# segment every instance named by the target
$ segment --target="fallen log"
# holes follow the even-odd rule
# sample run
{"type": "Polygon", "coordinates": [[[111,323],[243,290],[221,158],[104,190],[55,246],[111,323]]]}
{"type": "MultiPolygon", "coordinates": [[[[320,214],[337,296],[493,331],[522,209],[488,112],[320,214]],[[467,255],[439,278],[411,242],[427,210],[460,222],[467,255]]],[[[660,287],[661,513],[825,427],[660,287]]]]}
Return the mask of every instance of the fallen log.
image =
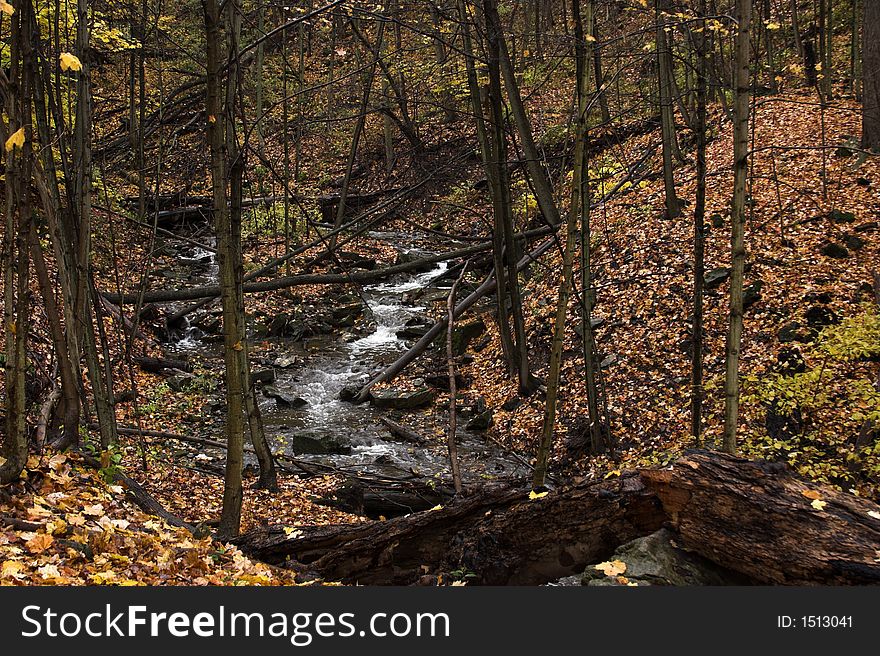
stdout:
{"type": "Polygon", "coordinates": [[[870,501],[796,479],[781,463],[759,463],[720,454],[700,453],[682,457],[672,469],[642,471],[642,478],[660,500],[673,528],[679,533],[681,545],[728,569],[734,570],[764,584],[809,585],[847,585],[880,584],[880,508],[870,501]]]}
{"type": "Polygon", "coordinates": [[[659,529],[666,518],[655,496],[648,492],[636,473],[612,481],[584,484],[530,501],[528,487],[483,490],[480,495],[460,499],[439,510],[430,510],[386,521],[355,525],[302,528],[298,536],[280,527],[261,527],[234,540],[248,554],[270,563],[282,563],[290,557],[326,579],[365,584],[412,584],[428,571],[468,570],[476,575],[475,582],[483,584],[533,584],[572,574],[592,562],[610,555],[617,545],[659,529]]]}
{"type": "Polygon", "coordinates": [[[852,585],[879,583],[880,507],[870,501],[806,483],[794,476],[784,465],[753,462],[715,452],[693,452],[682,458],[670,469],[624,472],[619,478],[576,484],[530,500],[528,487],[484,489],[478,496],[459,498],[444,507],[386,521],[344,526],[302,527],[292,534],[283,527],[261,527],[233,541],[250,555],[274,564],[295,561],[299,569],[328,580],[366,584],[412,584],[428,573],[469,571],[475,584],[538,584],[584,571],[586,565],[608,558],[617,546],[667,525],[676,532],[679,543],[722,567],[745,576],[751,582],[765,584],[821,584],[852,585]]]}
{"type": "MultiPolygon", "coordinates": [[[[264,281],[245,283],[242,287],[244,293],[252,293],[274,291],[302,285],[357,284],[371,283],[397,274],[415,271],[427,264],[434,264],[449,260],[468,257],[491,248],[490,242],[430,256],[417,260],[370,271],[358,271],[350,273],[326,274],[303,274],[283,277],[264,281]]],[[[146,292],[140,300],[144,303],[158,303],[220,297],[220,287],[217,285],[177,290],[158,290],[146,292]]],[[[119,294],[102,292],[103,297],[118,305],[138,303],[138,295],[133,293],[119,294]]]]}
{"type": "Polygon", "coordinates": [[[137,364],[144,371],[157,374],[167,369],[176,369],[190,374],[193,370],[192,365],[186,361],[159,357],[136,356],[132,358],[133,362],[137,364]]]}
{"type": "Polygon", "coordinates": [[[426,445],[427,439],[421,435],[402,425],[386,417],[379,417],[380,422],[387,427],[391,435],[403,440],[409,442],[419,445],[426,445]]]}

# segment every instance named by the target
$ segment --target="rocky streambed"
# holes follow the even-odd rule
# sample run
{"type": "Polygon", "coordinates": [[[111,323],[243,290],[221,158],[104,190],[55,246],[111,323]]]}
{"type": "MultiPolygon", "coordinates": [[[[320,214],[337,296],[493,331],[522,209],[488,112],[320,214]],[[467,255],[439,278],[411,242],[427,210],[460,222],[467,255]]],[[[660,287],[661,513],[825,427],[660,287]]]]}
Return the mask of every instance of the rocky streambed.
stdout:
{"type": "MultiPolygon", "coordinates": [[[[449,464],[445,444],[446,406],[434,402],[449,382],[443,375],[413,380],[407,389],[378,390],[369,403],[357,404],[350,401],[355,391],[429,330],[438,309],[432,301],[445,299],[450,282],[445,261],[417,273],[399,275],[369,286],[326,295],[317,302],[293,301],[277,315],[249,317],[249,338],[263,343],[251,363],[264,425],[272,449],[322,470],[340,472],[351,478],[334,502],[346,509],[390,516],[432,506],[449,492],[449,464]],[[418,439],[408,439],[407,432],[393,429],[405,425],[418,439]],[[374,482],[363,487],[357,478],[374,482]]],[[[491,424],[491,415],[480,402],[463,407],[458,439],[463,476],[474,483],[522,476],[526,473],[521,463],[486,439],[483,430],[491,424]]],[[[185,322],[169,331],[167,350],[172,355],[195,357],[210,366],[219,384],[222,378],[222,351],[218,303],[191,314],[185,322]]],[[[170,241],[163,248],[176,249],[178,265],[168,275],[194,284],[212,282],[216,277],[216,265],[211,252],[170,241]]],[[[403,235],[391,233],[379,236],[398,246],[400,259],[422,257],[427,253],[407,243],[403,235]]],[[[221,416],[224,409],[222,389],[218,384],[203,409],[221,416]]],[[[455,340],[462,347],[480,332],[479,321],[461,326],[455,340]]],[[[209,449],[191,455],[206,464],[222,465],[223,454],[209,449]]],[[[186,376],[178,385],[186,388],[186,376]]]]}

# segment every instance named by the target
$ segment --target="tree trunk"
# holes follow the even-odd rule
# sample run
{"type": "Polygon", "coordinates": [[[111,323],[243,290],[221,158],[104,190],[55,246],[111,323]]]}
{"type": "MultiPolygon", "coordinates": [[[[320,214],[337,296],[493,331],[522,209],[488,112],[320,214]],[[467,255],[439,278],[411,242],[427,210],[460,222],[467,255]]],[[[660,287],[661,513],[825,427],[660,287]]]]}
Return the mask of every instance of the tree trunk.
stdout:
{"type": "Polygon", "coordinates": [[[666,21],[664,0],[656,0],[655,10],[656,18],[656,35],[658,82],[658,90],[661,119],[663,171],[664,179],[666,216],[671,219],[681,215],[681,205],[676,193],[674,178],[674,162],[678,149],[674,122],[672,80],[671,54],[669,50],[669,37],[665,31],[666,21]]]}
{"type": "MultiPolygon", "coordinates": [[[[585,144],[588,139],[588,110],[589,66],[591,58],[591,48],[586,39],[580,11],[580,0],[572,0],[572,13],[575,25],[577,115],[570,209],[566,225],[566,236],[563,254],[563,264],[559,282],[557,306],[552,338],[546,383],[546,393],[545,410],[540,445],[537,453],[532,485],[536,490],[544,486],[554,435],[559,383],[574,257],[577,240],[577,232],[583,186],[583,167],[585,144]]],[[[585,4],[587,28],[591,23],[593,6],[591,0],[585,4]]]]}
{"type": "Polygon", "coordinates": [[[731,264],[729,316],[729,325],[726,347],[725,414],[723,449],[726,453],[735,454],[737,448],[736,439],[739,405],[739,364],[743,325],[743,281],[746,253],[744,241],[745,205],[745,189],[748,170],[749,104],[750,74],[750,46],[751,0],[736,0],[736,15],[738,22],[735,46],[736,59],[734,123],[734,188],[731,209],[731,264]]]}
{"type": "Polygon", "coordinates": [[[4,386],[5,390],[5,432],[0,453],[0,486],[17,480],[27,462],[28,450],[27,409],[25,383],[27,364],[27,340],[30,322],[29,259],[29,237],[31,230],[30,188],[33,163],[33,133],[30,125],[32,84],[33,80],[32,19],[33,6],[31,0],[24,0],[12,16],[9,79],[6,110],[10,120],[10,133],[24,129],[24,141],[20,148],[14,147],[6,153],[6,220],[2,253],[3,269],[5,342],[4,386]]]}
{"type": "Polygon", "coordinates": [[[862,46],[862,74],[863,78],[862,99],[863,106],[862,121],[862,148],[880,151],[880,2],[868,0],[864,2],[864,14],[862,46]]]}

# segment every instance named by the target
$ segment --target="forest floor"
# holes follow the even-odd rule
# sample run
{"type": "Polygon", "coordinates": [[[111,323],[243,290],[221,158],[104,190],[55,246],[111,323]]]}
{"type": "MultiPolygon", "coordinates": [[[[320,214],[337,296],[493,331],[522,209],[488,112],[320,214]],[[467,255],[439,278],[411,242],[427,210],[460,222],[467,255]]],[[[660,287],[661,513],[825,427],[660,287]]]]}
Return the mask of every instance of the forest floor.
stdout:
{"type": "MultiPolygon", "coordinates": [[[[746,233],[750,264],[745,281],[757,293],[746,314],[741,367],[744,383],[740,450],[747,456],[787,462],[803,477],[877,500],[880,493],[880,454],[877,440],[864,435],[866,418],[880,409],[869,388],[877,377],[880,325],[874,300],[873,273],[880,265],[880,161],[839,147],[860,129],[858,106],[843,99],[823,111],[808,94],[758,98],[746,233]],[[790,396],[803,408],[795,429],[775,430],[768,423],[768,407],[790,396]],[[797,348],[801,379],[779,369],[797,348]]],[[[563,479],[579,481],[617,475],[624,469],[667,464],[695,443],[690,436],[689,393],[694,168],[690,160],[677,167],[678,194],[686,203],[683,216],[670,220],[663,213],[663,180],[657,175],[638,176],[623,192],[594,210],[593,258],[597,297],[596,316],[604,321],[596,331],[614,451],[592,455],[585,450],[586,404],[576,303],[570,309],[553,469],[563,479]]],[[[121,466],[173,513],[194,524],[213,525],[219,517],[223,480],[214,473],[184,467],[172,457],[176,446],[164,439],[125,437],[119,461],[100,471],[87,467],[76,454],[31,456],[24,478],[0,498],[0,583],[203,584],[289,584],[291,573],[250,560],[233,547],[170,526],[132,505],[122,488],[106,481],[121,466]],[[141,470],[145,450],[148,470],[141,470]]],[[[462,405],[483,401],[495,414],[486,437],[528,459],[534,456],[545,408],[541,393],[514,403],[518,389],[503,365],[494,319],[484,315],[488,338],[459,371],[473,382],[462,393],[462,405]]],[[[301,477],[281,471],[281,491],[272,494],[245,486],[243,530],[268,523],[298,526],[364,521],[313,501],[341,484],[342,476],[301,477]]],[[[392,228],[406,229],[413,219],[440,230],[468,234],[489,220],[484,193],[472,187],[482,174],[472,161],[441,177],[392,228]],[[476,208],[464,216],[452,206],[476,208]]],[[[142,400],[137,418],[132,404],[119,404],[121,424],[217,438],[216,420],[201,414],[203,394],[168,390],[162,377],[136,372],[142,400]]],[[[706,271],[728,265],[731,125],[717,112],[712,114],[707,211],[711,226],[706,243],[706,271]]],[[[705,446],[720,439],[728,288],[722,283],[707,291],[705,313],[705,446]]],[[[524,284],[525,313],[535,374],[544,376],[562,259],[554,249],[533,268],[524,284]]],[[[659,130],[616,143],[590,162],[596,197],[613,188],[630,165],[654,149],[643,171],[659,171],[659,130]]],[[[441,444],[448,394],[440,393],[433,407],[411,413],[411,422],[441,444]]],[[[288,291],[248,298],[248,313],[271,313],[291,305],[288,291]]],[[[252,238],[245,264],[266,261],[280,246],[252,238]]],[[[360,239],[345,249],[369,249],[371,257],[390,262],[394,251],[360,239]]],[[[519,181],[520,221],[534,222],[534,207],[524,184],[519,181]]],[[[394,385],[406,386],[436,364],[415,363],[394,385]]],[[[329,294],[325,287],[297,287],[295,296],[309,302],[329,294]]],[[[143,354],[161,354],[159,342],[148,335],[136,346],[143,354]]],[[[252,350],[257,357],[269,344],[256,339],[252,350]]],[[[111,243],[104,241],[95,248],[110,256],[111,243]]],[[[121,367],[117,380],[129,381],[129,371],[121,367]]],[[[132,246],[132,258],[142,255],[141,247],[132,246]]]]}

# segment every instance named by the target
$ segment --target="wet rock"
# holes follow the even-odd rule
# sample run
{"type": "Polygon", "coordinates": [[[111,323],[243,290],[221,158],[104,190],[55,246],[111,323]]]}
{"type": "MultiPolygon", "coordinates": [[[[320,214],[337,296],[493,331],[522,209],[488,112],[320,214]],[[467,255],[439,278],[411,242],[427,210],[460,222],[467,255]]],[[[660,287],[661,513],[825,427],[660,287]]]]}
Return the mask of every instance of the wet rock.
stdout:
{"type": "Polygon", "coordinates": [[[349,327],[353,326],[358,318],[364,314],[363,304],[359,302],[355,302],[336,307],[331,311],[331,322],[338,327],[349,327]]]}
{"type": "Polygon", "coordinates": [[[835,259],[844,259],[850,256],[849,250],[845,246],[832,242],[828,242],[819,249],[822,255],[835,259]]]}
{"type": "Polygon", "coordinates": [[[466,430],[471,431],[484,431],[489,429],[494,423],[493,414],[494,416],[493,410],[489,409],[471,419],[465,426],[466,430]]]}
{"type": "Polygon", "coordinates": [[[877,221],[868,221],[870,222],[863,223],[855,227],[854,230],[861,233],[876,230],[880,225],[877,221]]]}
{"type": "Polygon", "coordinates": [[[704,285],[706,289],[714,289],[718,287],[729,278],[731,270],[727,267],[720,267],[712,269],[704,274],[704,285]]]}
{"type": "Polygon", "coordinates": [[[251,371],[251,382],[269,385],[275,382],[275,370],[271,368],[267,369],[251,371]]]}
{"type": "Polygon", "coordinates": [[[286,436],[286,441],[290,449],[295,455],[310,454],[314,455],[337,454],[348,454],[351,450],[349,446],[343,444],[333,437],[315,437],[298,434],[294,435],[286,436]]]}
{"type": "Polygon", "coordinates": [[[271,385],[267,385],[263,387],[263,393],[266,397],[274,399],[279,407],[293,408],[293,409],[303,407],[309,403],[301,397],[296,397],[285,394],[281,392],[275,387],[271,385]]]}
{"type": "Polygon", "coordinates": [[[297,364],[297,360],[296,356],[291,355],[289,356],[282,356],[278,358],[272,363],[273,367],[278,368],[284,369],[292,367],[297,364]]]}
{"type": "Polygon", "coordinates": [[[345,402],[354,402],[357,398],[360,392],[360,386],[356,384],[348,384],[341,389],[338,396],[339,399],[345,402]]]}
{"type": "MultiPolygon", "coordinates": [[[[674,535],[665,528],[650,535],[634,540],[619,547],[608,560],[619,560],[626,564],[626,570],[622,575],[627,582],[642,585],[693,586],[743,584],[742,577],[723,569],[694,553],[686,551],[676,545],[674,535]]],[[[603,572],[591,566],[584,573],[581,584],[592,586],[604,586],[627,585],[614,577],[608,576],[603,572]]]]}
{"type": "Polygon", "coordinates": [[[859,250],[865,246],[866,242],[863,238],[855,234],[851,234],[845,237],[844,243],[846,247],[850,250],[859,250]]]}
{"type": "MultiPolygon", "coordinates": [[[[591,329],[595,330],[604,325],[607,321],[603,318],[597,317],[591,317],[590,323],[591,325],[591,329]]],[[[583,324],[581,321],[577,321],[574,326],[575,333],[583,339],[583,324]]]]}
{"type": "Polygon", "coordinates": [[[422,337],[431,329],[432,325],[418,320],[412,320],[407,323],[403,329],[396,332],[397,339],[408,340],[420,339],[422,337]]]}
{"type": "Polygon", "coordinates": [[[436,393],[432,389],[425,387],[414,390],[401,390],[392,388],[371,392],[371,402],[376,408],[404,410],[422,407],[432,404],[436,397],[436,393]]]}
{"type": "MultiPolygon", "coordinates": [[[[401,249],[398,253],[396,260],[396,264],[406,264],[418,262],[426,257],[425,253],[415,250],[401,249]]],[[[435,267],[435,263],[426,262],[421,264],[413,270],[419,272],[426,272],[431,270],[435,267]]]]}
{"type": "Polygon", "coordinates": [[[620,358],[617,354],[610,354],[602,360],[600,364],[600,368],[604,369],[616,363],[620,358]]]}

